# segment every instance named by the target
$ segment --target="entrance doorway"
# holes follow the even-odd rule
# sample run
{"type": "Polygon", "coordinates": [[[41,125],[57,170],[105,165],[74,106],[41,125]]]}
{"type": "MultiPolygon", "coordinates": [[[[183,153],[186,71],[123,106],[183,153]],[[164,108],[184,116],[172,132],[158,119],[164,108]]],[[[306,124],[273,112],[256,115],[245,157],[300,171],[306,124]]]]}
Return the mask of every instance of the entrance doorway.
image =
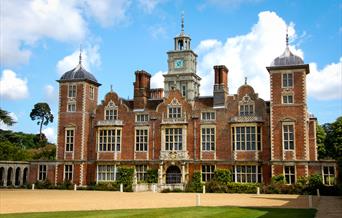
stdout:
{"type": "Polygon", "coordinates": [[[175,166],[172,166],[168,167],[168,168],[166,172],[166,184],[174,184],[181,183],[181,172],[179,168],[180,167],[175,166]]]}

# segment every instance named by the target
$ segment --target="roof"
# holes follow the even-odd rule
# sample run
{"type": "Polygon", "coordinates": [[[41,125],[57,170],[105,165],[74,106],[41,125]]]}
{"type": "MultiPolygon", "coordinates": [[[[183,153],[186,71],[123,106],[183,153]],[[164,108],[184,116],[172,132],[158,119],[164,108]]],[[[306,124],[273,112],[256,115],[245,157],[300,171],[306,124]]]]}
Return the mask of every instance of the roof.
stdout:
{"type": "Polygon", "coordinates": [[[283,54],[276,58],[275,58],[271,64],[271,66],[281,66],[298,65],[303,65],[304,63],[303,59],[300,57],[293,54],[290,50],[288,46],[287,46],[283,54]]]}
{"type": "Polygon", "coordinates": [[[79,63],[75,68],[63,74],[58,82],[71,81],[83,81],[85,80],[89,82],[93,83],[97,85],[102,85],[100,84],[99,84],[94,76],[86,70],[83,67],[81,63],[79,63]]]}

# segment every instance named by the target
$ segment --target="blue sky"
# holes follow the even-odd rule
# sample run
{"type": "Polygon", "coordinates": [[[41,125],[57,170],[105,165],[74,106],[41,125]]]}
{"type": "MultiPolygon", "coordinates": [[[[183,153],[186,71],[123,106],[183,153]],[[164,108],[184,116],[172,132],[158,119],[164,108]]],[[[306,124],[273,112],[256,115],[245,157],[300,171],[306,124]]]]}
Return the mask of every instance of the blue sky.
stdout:
{"type": "MultiPolygon", "coordinates": [[[[29,114],[36,102],[48,102],[55,116],[55,122],[43,129],[51,141],[55,141],[56,136],[58,101],[58,80],[63,72],[71,69],[77,65],[80,43],[83,48],[83,64],[102,84],[99,95],[99,103],[110,89],[110,85],[123,98],[132,98],[133,92],[134,71],[143,69],[153,75],[152,87],[162,87],[162,74],[167,73],[167,57],[166,52],[173,49],[173,39],[180,31],[181,14],[184,10],[185,24],[185,32],[192,37],[191,47],[198,55],[198,73],[202,78],[200,94],[209,96],[212,92],[213,74],[212,69],[213,65],[224,64],[229,68],[229,93],[234,94],[239,86],[243,84],[245,76],[262,98],[269,101],[269,76],[265,67],[285,50],[285,35],[287,26],[290,39],[290,49],[296,54],[304,58],[304,62],[310,65],[310,73],[307,78],[308,100],[309,111],[315,115],[320,123],[333,122],[337,117],[342,115],[342,50],[342,3],[338,0],[269,1],[265,0],[135,0],[105,0],[101,1],[83,0],[54,1],[50,0],[16,1],[0,0],[0,107],[10,112],[17,121],[11,130],[35,133],[40,130],[34,121],[30,121],[29,114]]],[[[1,124],[0,128],[10,128],[1,124]]]]}

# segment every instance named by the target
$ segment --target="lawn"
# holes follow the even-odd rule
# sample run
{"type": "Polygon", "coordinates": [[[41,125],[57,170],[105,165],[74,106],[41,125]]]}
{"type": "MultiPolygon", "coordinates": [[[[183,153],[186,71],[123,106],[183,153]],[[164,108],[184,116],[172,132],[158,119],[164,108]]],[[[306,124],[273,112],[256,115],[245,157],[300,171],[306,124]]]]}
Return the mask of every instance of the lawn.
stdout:
{"type": "Polygon", "coordinates": [[[2,218],[16,218],[20,217],[31,218],[63,218],[67,217],[74,218],[92,218],[99,217],[103,218],[128,217],[146,218],[155,217],[164,217],[162,218],[170,217],[174,218],[185,217],[216,217],[220,218],[224,217],[231,218],[269,218],[273,217],[278,218],[314,218],[316,211],[315,209],[292,209],[270,208],[251,208],[229,207],[185,207],[183,208],[171,208],[149,209],[135,209],[92,211],[54,212],[30,213],[11,214],[1,215],[2,218]]]}

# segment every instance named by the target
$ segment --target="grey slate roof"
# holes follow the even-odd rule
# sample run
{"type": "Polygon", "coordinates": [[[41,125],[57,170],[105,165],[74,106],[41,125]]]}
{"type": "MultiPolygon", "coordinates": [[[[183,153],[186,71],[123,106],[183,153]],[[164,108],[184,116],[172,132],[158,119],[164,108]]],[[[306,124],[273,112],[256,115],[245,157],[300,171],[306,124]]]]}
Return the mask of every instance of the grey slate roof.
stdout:
{"type": "Polygon", "coordinates": [[[94,76],[83,68],[82,64],[80,63],[73,69],[63,74],[59,81],[75,81],[86,80],[93,83],[98,84],[99,84],[94,76]]]}
{"type": "Polygon", "coordinates": [[[298,56],[295,55],[290,51],[288,46],[287,46],[283,54],[272,61],[271,66],[283,66],[296,65],[300,65],[304,64],[304,63],[303,59],[298,56]]]}

